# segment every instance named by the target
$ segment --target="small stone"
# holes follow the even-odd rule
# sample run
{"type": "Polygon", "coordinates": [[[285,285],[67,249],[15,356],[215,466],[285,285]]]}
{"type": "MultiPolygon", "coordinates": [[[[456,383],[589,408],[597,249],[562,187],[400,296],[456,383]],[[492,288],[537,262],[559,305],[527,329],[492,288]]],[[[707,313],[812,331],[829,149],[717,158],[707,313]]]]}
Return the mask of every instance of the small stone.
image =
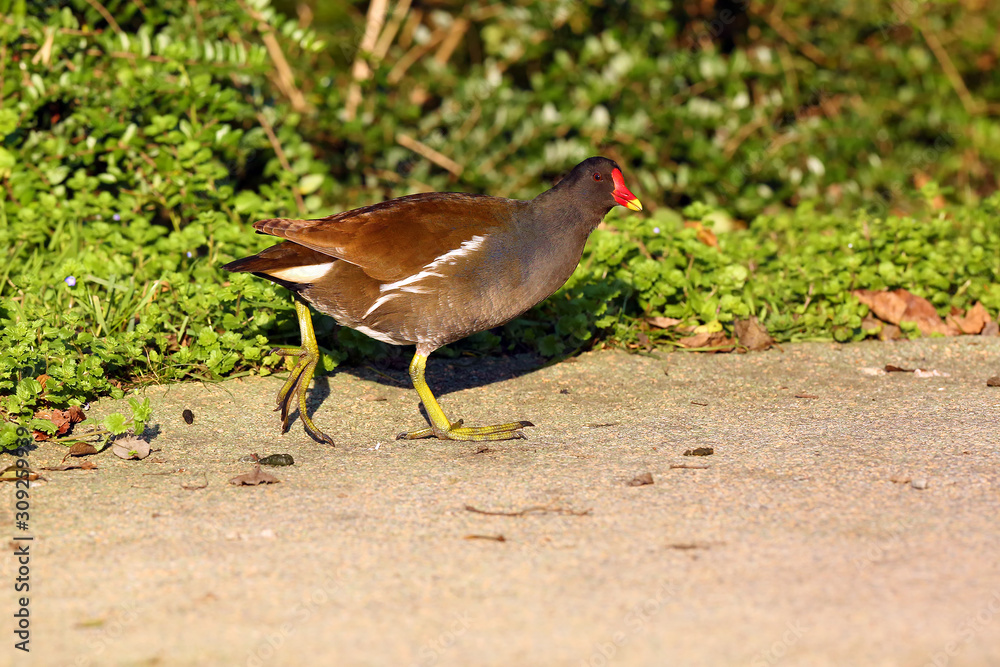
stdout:
{"type": "Polygon", "coordinates": [[[275,532],[271,529],[267,528],[260,531],[260,538],[271,539],[275,538],[275,532]]]}
{"type": "Polygon", "coordinates": [[[650,472],[645,472],[640,474],[636,476],[629,482],[629,486],[636,486],[651,485],[655,483],[652,476],[650,472]]]}
{"type": "Polygon", "coordinates": [[[928,488],[929,484],[928,480],[923,478],[921,478],[912,480],[911,487],[918,490],[923,490],[928,488]]]}
{"type": "Polygon", "coordinates": [[[1000,387],[1000,374],[989,378],[986,383],[986,386],[991,387],[1000,387]]]}

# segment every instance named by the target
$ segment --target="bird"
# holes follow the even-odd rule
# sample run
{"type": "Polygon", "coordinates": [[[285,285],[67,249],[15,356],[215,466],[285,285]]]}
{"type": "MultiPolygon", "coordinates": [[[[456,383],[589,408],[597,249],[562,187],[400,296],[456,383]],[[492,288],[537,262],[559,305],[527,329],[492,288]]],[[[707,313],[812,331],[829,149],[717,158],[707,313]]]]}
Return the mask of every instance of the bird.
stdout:
{"type": "Polygon", "coordinates": [[[424,378],[428,356],[440,347],[510,321],[550,296],[567,281],[580,261],[588,237],[615,205],[641,212],[641,201],[626,187],[621,168],[612,159],[597,156],[582,161],[550,189],[527,201],[477,194],[439,192],[408,195],[321,218],[307,220],[279,218],[257,221],[253,226],[256,232],[284,239],[257,254],[227,263],[223,268],[230,272],[248,272],[283,286],[293,293],[302,344],[300,348],[275,348],[271,353],[299,359],[276,397],[284,433],[289,429],[289,411],[297,399],[300,419],[307,434],[320,443],[334,445],[333,439],[316,427],[306,410],[306,394],[321,356],[309,306],[339,323],[388,344],[417,346],[409,366],[409,375],[428,416],[429,426],[399,433],[397,439],[435,438],[462,441],[494,441],[524,438],[523,429],[534,424],[523,420],[485,426],[468,426],[447,417],[424,378]]]}

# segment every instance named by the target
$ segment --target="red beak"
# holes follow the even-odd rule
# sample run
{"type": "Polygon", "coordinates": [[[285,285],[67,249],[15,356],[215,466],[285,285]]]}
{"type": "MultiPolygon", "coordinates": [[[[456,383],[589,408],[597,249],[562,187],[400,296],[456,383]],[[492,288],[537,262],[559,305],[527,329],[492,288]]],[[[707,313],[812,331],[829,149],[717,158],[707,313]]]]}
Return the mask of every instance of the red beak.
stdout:
{"type": "Polygon", "coordinates": [[[612,177],[615,188],[612,194],[617,204],[624,206],[635,211],[642,211],[642,204],[638,199],[625,185],[623,176],[620,170],[616,168],[612,170],[612,177]]]}

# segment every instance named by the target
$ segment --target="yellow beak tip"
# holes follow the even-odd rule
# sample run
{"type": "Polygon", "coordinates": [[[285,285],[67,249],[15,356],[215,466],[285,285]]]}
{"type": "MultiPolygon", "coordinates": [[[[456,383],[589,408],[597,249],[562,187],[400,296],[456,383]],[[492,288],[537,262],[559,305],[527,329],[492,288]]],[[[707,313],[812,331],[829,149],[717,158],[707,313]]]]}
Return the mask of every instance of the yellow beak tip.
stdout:
{"type": "Polygon", "coordinates": [[[626,207],[634,211],[642,211],[643,209],[641,202],[637,198],[626,201],[626,207]]]}

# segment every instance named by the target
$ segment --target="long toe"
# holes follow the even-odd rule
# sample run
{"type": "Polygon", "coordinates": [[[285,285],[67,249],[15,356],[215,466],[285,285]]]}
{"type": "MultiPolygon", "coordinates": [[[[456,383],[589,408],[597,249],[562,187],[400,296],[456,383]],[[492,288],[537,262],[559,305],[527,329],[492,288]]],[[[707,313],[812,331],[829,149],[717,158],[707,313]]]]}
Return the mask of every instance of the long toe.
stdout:
{"type": "Polygon", "coordinates": [[[447,431],[439,431],[432,428],[427,428],[400,434],[397,439],[413,439],[433,437],[446,440],[479,442],[484,441],[496,441],[518,439],[527,439],[520,429],[534,426],[530,421],[519,421],[487,426],[462,426],[462,420],[457,420],[447,431]]]}

